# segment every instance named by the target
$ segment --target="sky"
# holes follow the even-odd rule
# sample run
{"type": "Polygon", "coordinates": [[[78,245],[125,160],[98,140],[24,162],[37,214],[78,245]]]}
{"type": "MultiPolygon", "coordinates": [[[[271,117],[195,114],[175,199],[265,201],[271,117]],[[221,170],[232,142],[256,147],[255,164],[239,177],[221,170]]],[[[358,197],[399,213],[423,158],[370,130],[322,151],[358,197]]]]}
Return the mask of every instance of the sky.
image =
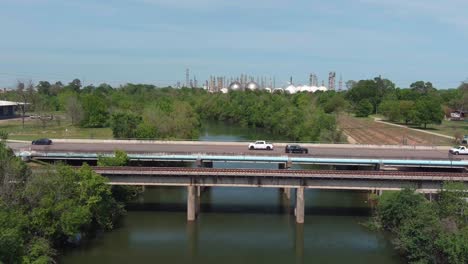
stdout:
{"type": "Polygon", "coordinates": [[[314,73],[327,84],[328,72],[334,71],[346,81],[372,78],[380,75],[393,81],[402,89],[419,80],[430,81],[438,88],[455,88],[468,77],[468,0],[330,0],[326,1],[302,0],[90,0],[0,0],[0,87],[14,87],[17,81],[41,80],[69,82],[78,77],[85,85],[107,83],[114,85],[128,83],[149,83],[162,86],[185,82],[185,69],[189,67],[191,77],[195,76],[201,83],[212,75],[226,76],[249,75],[275,77],[277,86],[286,85],[291,75],[295,84],[308,84],[308,74],[314,73]]]}

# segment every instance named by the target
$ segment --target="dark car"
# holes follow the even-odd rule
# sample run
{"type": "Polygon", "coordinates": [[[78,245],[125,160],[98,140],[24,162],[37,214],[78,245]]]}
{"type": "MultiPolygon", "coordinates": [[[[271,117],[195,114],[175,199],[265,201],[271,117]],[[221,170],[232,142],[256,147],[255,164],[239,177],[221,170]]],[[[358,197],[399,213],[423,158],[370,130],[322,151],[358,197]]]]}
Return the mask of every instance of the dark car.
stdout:
{"type": "Polygon", "coordinates": [[[306,154],[308,153],[308,149],[296,144],[292,145],[293,144],[288,144],[287,146],[286,144],[285,151],[287,153],[301,153],[306,154]]]}
{"type": "Polygon", "coordinates": [[[45,138],[41,138],[43,139],[39,139],[32,141],[32,145],[50,145],[52,144],[52,140],[45,138]]]}

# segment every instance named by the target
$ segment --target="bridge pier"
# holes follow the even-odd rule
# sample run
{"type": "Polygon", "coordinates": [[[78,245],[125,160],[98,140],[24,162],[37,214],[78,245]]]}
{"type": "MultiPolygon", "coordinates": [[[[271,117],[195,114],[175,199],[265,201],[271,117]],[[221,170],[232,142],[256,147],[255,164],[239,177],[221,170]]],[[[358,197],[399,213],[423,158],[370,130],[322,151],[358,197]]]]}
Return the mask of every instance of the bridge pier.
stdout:
{"type": "Polygon", "coordinates": [[[292,162],[288,160],[287,162],[279,163],[278,164],[278,169],[287,169],[291,168],[292,164],[292,162]]]}
{"type": "Polygon", "coordinates": [[[197,203],[196,186],[188,186],[187,189],[187,220],[190,221],[194,221],[196,220],[197,210],[197,203]]]}
{"type": "Polygon", "coordinates": [[[291,188],[284,188],[283,190],[285,195],[288,200],[290,200],[291,196],[291,188]]]}
{"type": "Polygon", "coordinates": [[[205,161],[201,159],[197,159],[196,162],[195,161],[197,167],[202,168],[213,168],[213,162],[211,161],[205,161]]]}
{"type": "Polygon", "coordinates": [[[296,189],[296,206],[295,210],[296,222],[299,224],[303,224],[304,222],[304,187],[300,187],[296,189]]]}

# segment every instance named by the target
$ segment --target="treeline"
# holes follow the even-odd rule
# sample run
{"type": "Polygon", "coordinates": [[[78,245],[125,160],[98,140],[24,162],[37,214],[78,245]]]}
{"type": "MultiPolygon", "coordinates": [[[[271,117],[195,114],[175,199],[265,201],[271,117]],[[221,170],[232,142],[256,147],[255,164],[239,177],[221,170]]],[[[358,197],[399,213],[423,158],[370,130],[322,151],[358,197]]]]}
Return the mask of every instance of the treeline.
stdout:
{"type": "Polygon", "coordinates": [[[298,141],[302,141],[339,142],[344,141],[341,131],[337,128],[335,115],[325,112],[323,108],[316,102],[319,94],[301,93],[290,95],[278,94],[259,91],[249,91],[241,92],[237,91],[226,94],[210,94],[204,98],[198,105],[197,109],[203,119],[220,120],[232,122],[245,126],[259,127],[264,128],[273,134],[282,136],[286,139],[298,141]]]}
{"type": "MultiPolygon", "coordinates": [[[[31,171],[24,162],[14,156],[12,151],[1,141],[0,146],[0,263],[54,263],[58,250],[72,243],[76,243],[96,230],[108,230],[113,228],[121,215],[125,213],[122,201],[112,195],[111,188],[106,182],[105,178],[93,172],[89,166],[84,166],[77,170],[64,165],[53,166],[42,172],[36,172],[33,176],[31,171]]],[[[124,191],[121,195],[127,195],[124,191]]]]}
{"type": "Polygon", "coordinates": [[[468,262],[468,204],[465,199],[467,190],[463,183],[446,183],[443,189],[438,193],[436,201],[430,202],[421,194],[408,189],[396,192],[384,192],[382,196],[378,198],[378,202],[375,219],[378,225],[394,234],[395,238],[394,243],[397,249],[401,251],[410,263],[442,263],[463,264],[468,262]]]}
{"type": "Polygon", "coordinates": [[[83,127],[111,127],[115,138],[168,139],[194,139],[198,137],[201,121],[205,119],[231,122],[244,126],[261,127],[277,135],[281,135],[285,140],[335,142],[343,141],[343,137],[336,125],[335,114],[341,111],[353,113],[359,117],[365,117],[371,114],[380,114],[391,121],[423,126],[439,122],[453,110],[464,110],[468,103],[468,83],[462,83],[458,89],[438,90],[429,82],[419,81],[414,83],[407,89],[398,88],[391,80],[379,77],[373,79],[347,82],[348,91],[338,92],[330,91],[326,92],[287,94],[272,94],[262,91],[232,91],[226,94],[218,93],[213,94],[201,89],[186,89],[159,88],[152,85],[138,84],[126,84],[116,88],[106,84],[82,86],[80,80],[76,79],[66,85],[59,82],[52,84],[46,81],[40,81],[37,85],[18,83],[17,89],[3,95],[6,99],[29,103],[29,110],[36,113],[49,113],[59,111],[65,113],[73,125],[83,127]]]}
{"type": "Polygon", "coordinates": [[[394,83],[387,79],[379,77],[370,80],[362,80],[351,84],[350,89],[345,96],[351,105],[350,110],[354,112],[358,117],[365,117],[371,114],[381,114],[389,120],[396,122],[400,122],[427,127],[427,124],[440,124],[445,115],[449,115],[451,111],[458,110],[464,110],[468,105],[468,83],[463,83],[456,89],[438,90],[429,82],[420,81],[412,83],[408,89],[401,89],[396,87],[394,83]]]}
{"type": "Polygon", "coordinates": [[[60,111],[65,113],[73,125],[84,127],[110,127],[115,138],[162,139],[198,139],[201,121],[205,119],[211,120],[232,122],[243,126],[260,127],[280,136],[285,140],[304,141],[339,142],[345,140],[337,127],[334,112],[342,107],[323,104],[319,99],[322,93],[312,94],[302,93],[293,95],[283,94],[271,94],[263,91],[249,92],[231,92],[227,94],[218,93],[213,94],[201,89],[186,89],[158,88],[152,85],[136,84],[128,84],[115,88],[103,83],[96,87],[91,85],[81,88],[81,82],[77,79],[66,85],[59,83],[51,84],[43,80],[35,87],[31,85],[26,85],[27,89],[23,89],[24,85],[18,85],[18,89],[9,93],[12,100],[21,101],[22,98],[31,103],[30,110],[37,113],[60,111]]]}

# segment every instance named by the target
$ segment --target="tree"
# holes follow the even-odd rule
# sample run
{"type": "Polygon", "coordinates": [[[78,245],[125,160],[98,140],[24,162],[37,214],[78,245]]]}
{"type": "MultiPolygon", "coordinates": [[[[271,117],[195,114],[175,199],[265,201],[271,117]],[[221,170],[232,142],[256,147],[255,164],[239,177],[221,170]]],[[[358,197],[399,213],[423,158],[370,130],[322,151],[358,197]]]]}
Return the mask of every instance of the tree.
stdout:
{"type": "Polygon", "coordinates": [[[372,113],[373,107],[371,103],[370,103],[368,99],[362,99],[358,104],[356,108],[356,116],[359,117],[366,117],[370,114],[372,113]]]}
{"type": "Polygon", "coordinates": [[[388,120],[395,121],[399,121],[401,117],[400,108],[400,102],[396,100],[387,100],[382,102],[379,106],[379,113],[380,113],[385,116],[388,120]]]}
{"type": "Polygon", "coordinates": [[[83,117],[83,108],[77,96],[73,94],[74,95],[69,96],[66,102],[65,108],[67,115],[71,120],[72,125],[76,125],[78,124],[82,121],[83,117]]]}
{"type": "Polygon", "coordinates": [[[384,192],[380,198],[377,208],[377,212],[378,216],[382,223],[385,228],[392,231],[399,229],[401,225],[405,220],[413,218],[415,212],[414,209],[419,207],[424,201],[425,203],[425,198],[420,194],[414,192],[414,190],[409,189],[405,189],[397,192],[384,192]]]}
{"type": "Polygon", "coordinates": [[[80,121],[81,126],[86,127],[106,127],[108,124],[109,115],[108,108],[102,97],[100,97],[94,94],[87,94],[82,97],[83,114],[83,118],[81,122],[80,121]]]}
{"type": "Polygon", "coordinates": [[[18,81],[17,83],[17,87],[16,92],[19,99],[20,104],[18,105],[21,110],[22,122],[22,127],[24,130],[25,115],[27,103],[27,96],[25,90],[25,86],[24,82],[18,81]]]}
{"type": "Polygon", "coordinates": [[[98,156],[98,166],[127,166],[130,160],[126,152],[121,150],[116,150],[113,157],[98,156]]]}
{"type": "Polygon", "coordinates": [[[466,226],[457,232],[443,232],[435,242],[437,249],[440,252],[442,261],[439,262],[443,263],[464,264],[468,262],[468,226],[466,226]]]}
{"type": "Polygon", "coordinates": [[[82,87],[81,81],[79,79],[75,79],[67,85],[66,88],[78,93],[79,92],[81,87],[82,87]]]}
{"type": "Polygon", "coordinates": [[[123,138],[127,139],[132,138],[136,138],[138,125],[141,123],[142,119],[141,117],[131,113],[124,113],[116,113],[112,114],[111,119],[110,125],[113,132],[114,138],[123,138]]]}
{"type": "Polygon", "coordinates": [[[401,117],[404,121],[407,126],[408,124],[411,119],[411,113],[414,106],[414,102],[413,101],[401,100],[403,101],[399,101],[399,109],[401,117]]]}
{"type": "Polygon", "coordinates": [[[349,80],[347,81],[346,81],[345,85],[347,89],[347,90],[351,90],[356,84],[357,82],[353,80],[349,80]]]}
{"type": "Polygon", "coordinates": [[[405,252],[410,262],[429,263],[436,263],[436,247],[434,243],[438,237],[441,231],[440,224],[434,205],[426,201],[420,203],[415,207],[412,210],[410,218],[403,220],[397,232],[397,246],[405,252]]]}
{"type": "Polygon", "coordinates": [[[50,95],[51,86],[53,86],[47,81],[40,81],[36,87],[38,91],[38,93],[48,95],[50,95]]]}
{"type": "Polygon", "coordinates": [[[416,124],[423,124],[426,129],[428,124],[432,124],[430,123],[439,124],[443,121],[444,113],[441,104],[436,98],[428,97],[422,97],[416,102],[412,110],[410,115],[412,121],[416,124]]]}
{"type": "Polygon", "coordinates": [[[468,204],[465,200],[467,190],[465,186],[462,182],[446,182],[443,187],[441,191],[439,191],[439,198],[437,202],[439,211],[439,215],[444,218],[454,217],[457,222],[461,224],[468,222],[468,204]]]}
{"type": "Polygon", "coordinates": [[[431,82],[418,81],[411,84],[410,87],[412,90],[421,94],[426,95],[430,92],[436,90],[433,86],[431,82]]]}

